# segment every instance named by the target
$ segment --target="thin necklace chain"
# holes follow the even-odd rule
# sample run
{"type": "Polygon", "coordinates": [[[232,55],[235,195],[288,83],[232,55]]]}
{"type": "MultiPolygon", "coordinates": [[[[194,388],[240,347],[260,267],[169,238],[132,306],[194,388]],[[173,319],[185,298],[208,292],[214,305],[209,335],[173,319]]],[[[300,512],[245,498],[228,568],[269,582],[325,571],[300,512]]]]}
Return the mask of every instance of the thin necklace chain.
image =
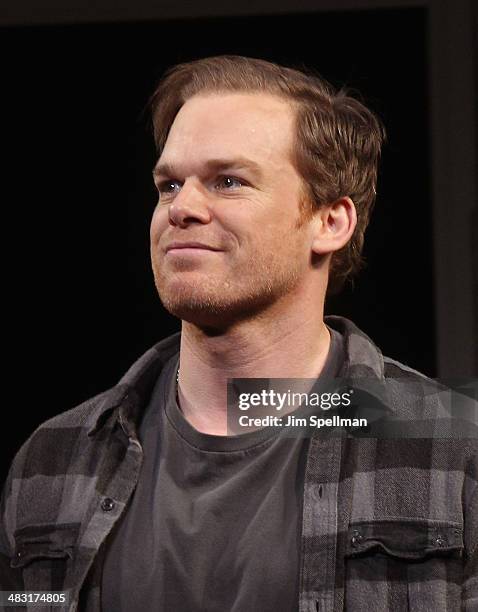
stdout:
{"type": "Polygon", "coordinates": [[[176,401],[179,408],[181,410],[179,399],[179,374],[180,368],[178,364],[178,367],[176,375],[176,380],[175,389],[176,401]]]}

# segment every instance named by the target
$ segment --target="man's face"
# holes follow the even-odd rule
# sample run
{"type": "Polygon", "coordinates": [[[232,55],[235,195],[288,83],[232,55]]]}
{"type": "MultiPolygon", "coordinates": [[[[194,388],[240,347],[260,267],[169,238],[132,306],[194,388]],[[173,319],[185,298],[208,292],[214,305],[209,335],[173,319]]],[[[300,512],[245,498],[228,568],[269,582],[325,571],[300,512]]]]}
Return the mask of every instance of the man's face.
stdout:
{"type": "Polygon", "coordinates": [[[159,191],[159,200],[151,224],[151,257],[156,286],[165,308],[179,318],[201,326],[222,327],[247,317],[256,316],[278,301],[290,299],[307,274],[310,261],[310,229],[301,216],[302,182],[292,163],[291,153],[294,131],[294,112],[286,102],[267,94],[224,93],[195,96],[186,102],[174,120],[161,156],[155,168],[155,182],[159,191]]]}

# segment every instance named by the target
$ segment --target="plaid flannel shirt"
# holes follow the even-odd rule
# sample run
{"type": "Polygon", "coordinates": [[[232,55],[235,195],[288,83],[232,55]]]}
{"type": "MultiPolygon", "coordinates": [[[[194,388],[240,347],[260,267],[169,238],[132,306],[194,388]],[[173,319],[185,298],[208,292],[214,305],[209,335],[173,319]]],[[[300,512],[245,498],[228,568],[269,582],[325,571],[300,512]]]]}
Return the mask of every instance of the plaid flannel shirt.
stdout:
{"type": "MultiPolygon", "coordinates": [[[[477,439],[383,439],[312,435],[309,443],[304,482],[299,595],[297,607],[298,612],[379,611],[478,611],[477,545],[478,537],[477,439]]],[[[143,355],[116,386],[84,403],[43,423],[22,446],[13,463],[2,495],[0,535],[0,585],[2,589],[70,591],[69,611],[99,612],[101,608],[101,574],[106,537],[131,499],[142,465],[142,449],[134,426],[164,363],[179,351],[179,333],[162,341],[143,355]]],[[[383,355],[373,342],[348,319],[333,316],[324,320],[345,336],[347,377],[352,380],[364,377],[387,382],[392,409],[399,414],[422,409],[423,402],[437,402],[435,397],[409,391],[427,380],[423,375],[383,355]]]]}

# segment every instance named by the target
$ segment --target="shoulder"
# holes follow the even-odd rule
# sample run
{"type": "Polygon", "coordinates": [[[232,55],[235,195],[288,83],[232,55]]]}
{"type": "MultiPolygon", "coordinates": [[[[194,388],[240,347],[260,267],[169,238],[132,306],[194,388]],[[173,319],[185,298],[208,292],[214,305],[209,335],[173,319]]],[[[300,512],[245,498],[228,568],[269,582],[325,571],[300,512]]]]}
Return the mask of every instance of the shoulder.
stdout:
{"type": "Polygon", "coordinates": [[[434,380],[419,371],[399,361],[387,356],[383,356],[384,368],[384,374],[385,378],[409,380],[413,380],[417,382],[423,382],[428,381],[430,382],[434,380]]]}
{"type": "Polygon", "coordinates": [[[383,377],[387,390],[396,400],[397,408],[402,407],[408,403],[422,402],[428,406],[432,405],[436,408],[440,406],[442,398],[441,393],[446,388],[440,381],[429,377],[417,370],[397,360],[387,356],[383,356],[383,377]]]}
{"type": "Polygon", "coordinates": [[[70,516],[79,517],[83,511],[83,501],[93,494],[101,475],[108,481],[121,454],[118,444],[125,442],[118,424],[122,427],[121,417],[134,419],[163,365],[179,349],[179,335],[177,334],[158,343],[141,356],[115,386],[40,424],[19,449],[11,465],[2,493],[0,508],[0,549],[10,550],[14,545],[13,534],[19,526],[40,522],[55,523],[60,508],[70,516]],[[72,504],[75,495],[80,497],[72,504]]]}
{"type": "Polygon", "coordinates": [[[344,377],[354,385],[362,385],[373,393],[387,412],[387,424],[398,432],[408,433],[406,437],[418,439],[422,433],[423,437],[435,440],[447,438],[451,446],[463,449],[465,461],[471,452],[476,452],[478,437],[478,426],[476,419],[478,404],[476,397],[476,381],[447,381],[431,378],[406,364],[383,354],[381,350],[367,334],[347,318],[335,316],[329,316],[324,319],[328,325],[341,333],[344,343],[344,377]]]}
{"type": "MultiPolygon", "coordinates": [[[[71,457],[75,454],[79,454],[93,447],[93,434],[101,428],[110,432],[116,420],[119,408],[125,401],[127,397],[133,395],[140,401],[139,396],[146,394],[149,386],[153,384],[162,366],[179,348],[179,334],[175,334],[156,344],[139,357],[131,366],[117,384],[74,407],[59,414],[41,423],[23,444],[14,459],[11,470],[15,476],[37,473],[43,473],[47,470],[58,472],[66,468],[71,457]],[[53,464],[57,465],[58,469],[54,471],[53,464]]],[[[105,434],[98,437],[97,444],[105,439],[105,434]]]]}
{"type": "Polygon", "coordinates": [[[72,456],[86,450],[86,444],[88,440],[88,434],[98,419],[104,414],[105,406],[112,403],[112,399],[118,396],[118,390],[116,386],[83,402],[79,405],[55,416],[41,423],[26,440],[17,452],[10,468],[9,480],[23,481],[37,475],[59,476],[67,474],[70,468],[72,456]]]}
{"type": "Polygon", "coordinates": [[[12,461],[2,492],[0,507],[0,553],[11,554],[15,547],[15,533],[19,527],[37,522],[54,523],[61,498],[68,476],[74,474],[88,474],[88,469],[79,469],[78,462],[88,466],[91,448],[88,444],[88,430],[96,415],[100,414],[102,406],[114,391],[108,390],[84,402],[78,406],[62,413],[40,424],[22,445],[12,461]]]}

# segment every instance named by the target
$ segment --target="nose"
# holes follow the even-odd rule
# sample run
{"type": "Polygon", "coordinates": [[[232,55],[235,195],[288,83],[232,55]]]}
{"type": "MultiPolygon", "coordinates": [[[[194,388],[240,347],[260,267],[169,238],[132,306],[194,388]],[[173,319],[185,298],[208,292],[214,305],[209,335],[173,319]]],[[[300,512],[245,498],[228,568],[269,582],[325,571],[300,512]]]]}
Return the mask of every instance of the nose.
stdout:
{"type": "Polygon", "coordinates": [[[186,181],[179,192],[175,197],[169,208],[169,221],[170,225],[176,226],[184,228],[193,223],[206,224],[210,222],[211,218],[210,210],[208,204],[208,196],[201,187],[193,184],[186,181]]]}

